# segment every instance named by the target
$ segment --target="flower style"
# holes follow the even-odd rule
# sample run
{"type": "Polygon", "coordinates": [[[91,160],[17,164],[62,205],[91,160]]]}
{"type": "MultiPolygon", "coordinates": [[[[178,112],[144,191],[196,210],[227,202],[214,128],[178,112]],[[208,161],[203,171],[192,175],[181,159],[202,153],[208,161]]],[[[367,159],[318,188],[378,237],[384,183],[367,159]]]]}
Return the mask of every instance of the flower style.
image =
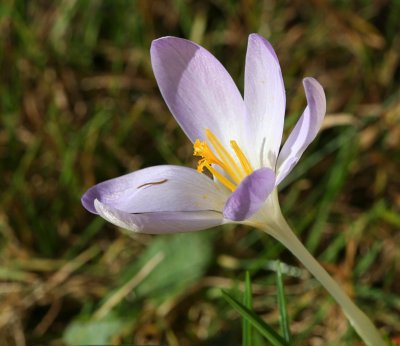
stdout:
{"type": "Polygon", "coordinates": [[[87,211],[98,214],[113,224],[135,232],[152,233],[164,233],[200,230],[231,222],[242,222],[271,217],[262,205],[270,205],[278,184],[288,175],[319,130],[326,110],[325,96],[321,85],[311,77],[303,80],[307,101],[307,106],[294,129],[280,151],[286,105],[285,90],[278,58],[269,42],[257,34],[250,34],[246,58],[244,100],[228,73],[217,59],[205,49],[190,41],[173,37],[166,37],[153,41],[151,49],[151,60],[155,76],[162,94],[172,114],[194,145],[194,155],[200,156],[197,170],[178,166],[165,165],[146,168],[99,184],[88,190],[81,200],[87,211]],[[206,169],[214,179],[199,173],[206,169]]]}
{"type": "Polygon", "coordinates": [[[357,307],[307,250],[295,235],[282,216],[277,196],[277,185],[289,174],[319,130],[326,110],[326,102],[323,88],[314,78],[303,79],[307,106],[285,143],[280,150],[282,137],[286,99],[284,85],[278,59],[270,43],[257,34],[250,34],[246,58],[244,99],[223,66],[205,49],[190,41],[173,37],[166,37],[153,41],[151,49],[151,60],[155,76],[163,98],[180,126],[193,144],[195,156],[200,157],[197,169],[166,165],[145,168],[129,174],[103,182],[89,189],[81,199],[86,210],[101,216],[113,224],[134,232],[157,234],[200,230],[227,223],[242,223],[261,229],[275,238],[290,250],[309,270],[338,302],[352,325],[368,346],[380,346],[385,344],[378,332],[366,315],[357,307]],[[208,171],[214,178],[201,174],[204,170],[208,171]]]}

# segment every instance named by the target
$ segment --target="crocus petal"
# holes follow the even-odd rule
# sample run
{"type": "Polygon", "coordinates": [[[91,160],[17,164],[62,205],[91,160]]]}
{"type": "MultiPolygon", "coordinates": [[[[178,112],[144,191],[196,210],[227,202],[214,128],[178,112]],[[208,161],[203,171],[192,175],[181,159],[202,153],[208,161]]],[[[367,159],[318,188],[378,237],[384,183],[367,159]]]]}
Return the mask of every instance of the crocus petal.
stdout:
{"type": "Polygon", "coordinates": [[[210,129],[224,145],[228,145],[230,139],[236,139],[243,128],[245,113],[244,103],[239,91],[228,73],[218,60],[204,48],[188,40],[172,37],[165,37],[153,41],[151,48],[151,60],[154,73],[162,95],[171,112],[183,130],[192,142],[198,139],[205,140],[205,128],[210,129]]]}
{"type": "Polygon", "coordinates": [[[275,174],[270,168],[262,168],[255,171],[244,179],[228,199],[225,205],[223,214],[226,219],[237,221],[242,221],[252,216],[262,205],[273,190],[275,186],[275,174]]]}
{"type": "Polygon", "coordinates": [[[321,126],[326,110],[326,101],[324,91],[321,85],[314,78],[306,78],[303,80],[307,101],[307,106],[299,120],[286,141],[279,155],[277,163],[277,184],[279,184],[290,172],[296,164],[307,147],[315,138],[321,126]]]}
{"type": "Polygon", "coordinates": [[[117,209],[102,203],[96,199],[94,202],[94,206],[98,214],[108,221],[119,227],[135,232],[151,234],[172,233],[202,230],[220,225],[224,222],[221,212],[209,211],[175,212],[155,212],[135,214],[131,214],[117,209]]]}
{"type": "Polygon", "coordinates": [[[228,194],[225,190],[220,188],[207,176],[189,168],[169,165],[151,167],[136,171],[132,173],[100,183],[87,191],[82,198],[82,203],[87,210],[93,213],[97,213],[98,211],[95,206],[95,199],[109,207],[125,213],[134,214],[141,213],[164,212],[184,212],[203,211],[210,210],[222,212],[222,210],[228,194]]]}
{"type": "Polygon", "coordinates": [[[245,70],[245,85],[244,100],[250,119],[250,129],[248,142],[254,143],[251,150],[257,154],[250,155],[254,167],[261,167],[266,166],[274,169],[282,137],[286,101],[284,84],[278,59],[270,43],[258,34],[250,34],[248,42],[245,70]]]}

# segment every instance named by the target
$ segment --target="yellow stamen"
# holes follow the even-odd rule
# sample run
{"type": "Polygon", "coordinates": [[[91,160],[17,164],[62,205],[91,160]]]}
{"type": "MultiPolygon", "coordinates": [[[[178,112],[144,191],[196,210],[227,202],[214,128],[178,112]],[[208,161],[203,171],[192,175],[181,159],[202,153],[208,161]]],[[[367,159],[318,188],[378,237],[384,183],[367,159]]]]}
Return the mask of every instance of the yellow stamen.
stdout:
{"type": "Polygon", "coordinates": [[[246,174],[246,176],[249,175],[253,172],[251,165],[242,151],[238,145],[236,141],[232,140],[230,142],[231,146],[235,152],[246,174]]]}
{"type": "Polygon", "coordinates": [[[235,183],[239,184],[243,177],[242,176],[238,176],[236,172],[240,172],[240,169],[232,157],[215,136],[209,129],[206,129],[206,136],[207,138],[213,146],[218,155],[225,164],[224,167],[221,166],[235,182],[235,183]]]}
{"type": "Polygon", "coordinates": [[[226,178],[219,172],[210,165],[211,164],[205,163],[204,165],[219,181],[225,186],[233,192],[235,190],[236,186],[230,181],[226,178]]]}
{"type": "Polygon", "coordinates": [[[206,141],[201,141],[197,139],[194,144],[194,156],[200,156],[201,158],[198,162],[197,170],[202,173],[205,167],[215,178],[231,191],[235,190],[237,185],[247,176],[253,172],[251,165],[235,140],[231,140],[230,143],[233,150],[236,155],[237,160],[233,157],[210,130],[206,128],[206,138],[213,147],[216,153],[215,155],[206,141]],[[212,166],[213,165],[218,165],[226,172],[226,176],[212,166]]]}

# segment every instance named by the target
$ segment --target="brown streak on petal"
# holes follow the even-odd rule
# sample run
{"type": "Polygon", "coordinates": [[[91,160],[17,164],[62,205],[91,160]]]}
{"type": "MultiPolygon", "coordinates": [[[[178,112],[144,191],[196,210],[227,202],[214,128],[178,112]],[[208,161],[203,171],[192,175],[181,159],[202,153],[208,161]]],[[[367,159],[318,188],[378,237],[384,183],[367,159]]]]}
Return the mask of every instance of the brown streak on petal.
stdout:
{"type": "Polygon", "coordinates": [[[143,184],[137,187],[137,189],[147,186],[153,185],[157,185],[165,183],[169,180],[168,179],[164,179],[158,182],[152,182],[143,184]]]}

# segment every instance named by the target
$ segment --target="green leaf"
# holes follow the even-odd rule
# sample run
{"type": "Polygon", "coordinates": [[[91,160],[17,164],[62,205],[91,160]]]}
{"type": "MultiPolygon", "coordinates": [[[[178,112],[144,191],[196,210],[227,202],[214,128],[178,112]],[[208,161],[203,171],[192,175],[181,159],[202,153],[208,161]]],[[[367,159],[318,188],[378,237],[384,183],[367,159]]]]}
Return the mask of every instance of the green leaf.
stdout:
{"type": "Polygon", "coordinates": [[[166,300],[179,294],[201,277],[207,269],[212,257],[212,240],[213,234],[210,232],[194,232],[192,233],[186,233],[155,237],[143,254],[134,262],[127,266],[122,274],[117,290],[136,275],[151,259],[158,255],[162,255],[162,261],[147,275],[143,279],[132,291],[135,296],[135,300],[151,297],[155,304],[161,304],[166,300]]]}
{"type": "Polygon", "coordinates": [[[155,253],[164,253],[164,259],[140,284],[135,291],[137,296],[150,296],[154,297],[158,296],[161,300],[175,295],[184,290],[203,275],[210,262],[212,254],[212,247],[209,235],[201,232],[197,233],[179,234],[167,237],[160,237],[155,239],[144,255],[146,263],[148,257],[153,257],[155,253]]]}
{"type": "Polygon", "coordinates": [[[69,324],[64,333],[63,338],[64,341],[67,346],[78,345],[104,345],[112,343],[112,338],[120,334],[125,325],[123,321],[115,316],[109,315],[104,318],[105,319],[84,321],[76,320],[69,324]]]}
{"type": "MultiPolygon", "coordinates": [[[[244,300],[244,305],[250,310],[252,310],[252,294],[251,279],[250,274],[247,270],[245,274],[244,300]]],[[[242,340],[243,346],[251,346],[253,345],[252,334],[252,326],[250,322],[249,322],[247,318],[243,317],[242,330],[243,328],[243,342],[242,340]]]]}
{"type": "Polygon", "coordinates": [[[233,308],[238,311],[240,315],[248,320],[252,325],[255,328],[268,340],[275,346],[288,346],[285,340],[278,334],[258,316],[252,311],[231,296],[226,292],[222,290],[222,295],[233,308]]]}
{"type": "Polygon", "coordinates": [[[291,342],[291,337],[289,325],[289,320],[287,312],[286,301],[282,276],[281,269],[281,265],[279,259],[276,262],[276,278],[278,294],[279,319],[282,333],[287,343],[290,344],[291,342]]]}

